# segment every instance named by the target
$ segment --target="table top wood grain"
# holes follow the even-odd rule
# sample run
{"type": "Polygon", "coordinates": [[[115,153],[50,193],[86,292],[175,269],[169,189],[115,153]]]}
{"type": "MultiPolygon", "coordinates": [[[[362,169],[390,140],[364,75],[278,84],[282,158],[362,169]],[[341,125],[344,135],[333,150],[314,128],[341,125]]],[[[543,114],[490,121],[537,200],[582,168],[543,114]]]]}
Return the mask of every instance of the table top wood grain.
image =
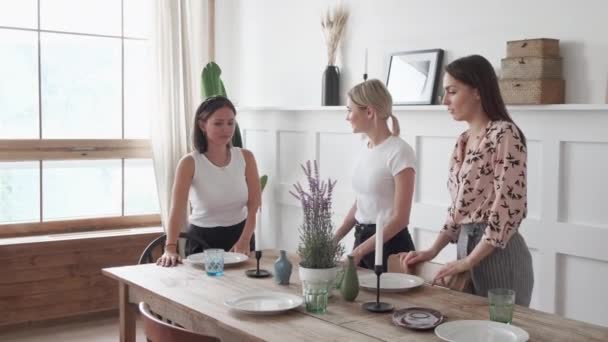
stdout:
{"type": "MultiPolygon", "coordinates": [[[[393,325],[391,319],[392,313],[371,313],[360,307],[363,302],[375,301],[375,293],[361,289],[355,302],[345,302],[337,290],[329,301],[327,314],[314,314],[306,312],[304,305],[294,310],[274,315],[253,315],[233,311],[224,305],[224,300],[234,295],[267,291],[276,291],[297,294],[301,294],[296,257],[290,254],[290,259],[294,265],[290,286],[277,285],[272,278],[254,279],[245,276],[244,270],[255,268],[255,259],[251,258],[246,262],[235,267],[226,268],[223,277],[208,277],[200,266],[187,263],[177,267],[165,268],[150,264],[109,268],[102,270],[105,275],[115,279],[131,288],[142,290],[159,297],[191,315],[193,320],[204,319],[228,331],[238,332],[238,336],[255,340],[326,341],[440,341],[433,331],[415,331],[393,325]]],[[[426,284],[420,288],[400,293],[381,293],[381,300],[393,304],[396,309],[411,307],[425,307],[437,310],[444,314],[447,322],[458,320],[489,320],[489,312],[487,298],[472,295],[426,284]]],[[[513,324],[526,330],[530,335],[530,341],[608,341],[608,328],[568,319],[563,317],[515,305],[513,324]]],[[[262,268],[273,271],[273,264],[277,257],[277,251],[265,251],[261,261],[262,268]]],[[[371,270],[359,270],[359,276],[371,270]]]]}

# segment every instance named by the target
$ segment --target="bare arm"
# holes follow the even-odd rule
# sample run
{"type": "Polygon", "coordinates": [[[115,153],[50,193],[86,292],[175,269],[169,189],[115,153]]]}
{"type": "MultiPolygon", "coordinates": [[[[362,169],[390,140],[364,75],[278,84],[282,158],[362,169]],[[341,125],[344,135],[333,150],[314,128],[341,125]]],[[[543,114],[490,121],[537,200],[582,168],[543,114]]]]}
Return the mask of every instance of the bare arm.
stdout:
{"type": "Polygon", "coordinates": [[[336,241],[339,241],[343,239],[346,234],[348,234],[355,224],[356,200],[345,217],[341,226],[336,230],[335,237],[334,237],[336,241]]]}
{"type": "Polygon", "coordinates": [[[180,261],[176,254],[177,246],[177,242],[181,227],[184,225],[187,211],[188,199],[188,192],[192,183],[192,179],[194,174],[194,159],[190,156],[185,156],[179,162],[176,171],[172,192],[171,204],[168,224],[166,229],[167,239],[165,252],[156,263],[165,266],[171,266],[180,261]]]}
{"type": "MultiPolygon", "coordinates": [[[[392,214],[383,231],[383,242],[388,241],[409,224],[409,220],[411,209],[415,180],[415,171],[411,168],[406,168],[394,176],[395,184],[394,204],[392,214]]],[[[356,248],[353,252],[354,255],[361,257],[370,253],[375,250],[375,234],[356,248]]]]}
{"type": "Polygon", "coordinates": [[[245,226],[238,242],[230,249],[236,252],[247,254],[249,253],[249,244],[255,229],[256,221],[256,215],[261,205],[261,187],[255,158],[252,152],[243,148],[242,151],[246,165],[245,174],[248,191],[247,212],[248,210],[245,226]]]}

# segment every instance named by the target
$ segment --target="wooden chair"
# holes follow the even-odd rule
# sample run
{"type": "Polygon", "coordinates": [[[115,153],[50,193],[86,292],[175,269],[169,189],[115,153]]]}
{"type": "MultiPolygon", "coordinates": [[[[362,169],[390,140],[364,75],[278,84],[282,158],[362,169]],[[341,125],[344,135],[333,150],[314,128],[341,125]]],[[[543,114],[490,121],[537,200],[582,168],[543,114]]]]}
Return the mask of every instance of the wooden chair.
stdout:
{"type": "Polygon", "coordinates": [[[221,341],[219,338],[207,335],[196,333],[164,322],[156,318],[149,308],[148,304],[141,302],[139,304],[139,310],[142,315],[145,336],[148,342],[216,342],[221,341]]]}
{"type": "MultiPolygon", "coordinates": [[[[400,263],[400,257],[397,253],[389,256],[387,264],[387,268],[388,272],[412,274],[420,277],[425,280],[425,282],[431,283],[438,272],[445,265],[428,261],[417,264],[416,266],[412,268],[404,269],[400,263]]],[[[453,276],[444,278],[444,284],[437,284],[437,285],[446,287],[458,291],[463,292],[470,284],[470,276],[469,272],[464,272],[453,276]]]]}
{"type": "MultiPolygon", "coordinates": [[[[165,244],[167,236],[164,234],[159,237],[153,240],[144,250],[139,260],[138,264],[142,264],[155,262],[155,259],[153,255],[156,249],[160,250],[159,258],[164,251],[165,244]]],[[[209,248],[208,244],[204,241],[196,237],[183,232],[179,234],[179,238],[182,239],[195,241],[204,247],[204,249],[209,248]]]]}

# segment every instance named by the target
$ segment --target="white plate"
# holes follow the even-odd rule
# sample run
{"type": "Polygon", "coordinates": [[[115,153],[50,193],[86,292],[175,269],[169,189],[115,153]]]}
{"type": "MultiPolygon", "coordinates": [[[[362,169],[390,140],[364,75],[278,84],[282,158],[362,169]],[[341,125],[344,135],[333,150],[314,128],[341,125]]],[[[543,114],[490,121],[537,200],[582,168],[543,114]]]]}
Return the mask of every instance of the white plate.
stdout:
{"type": "MultiPolygon", "coordinates": [[[[248,256],[244,254],[240,253],[228,252],[224,252],[224,265],[234,265],[239,264],[248,260],[248,256]]],[[[189,261],[196,264],[200,264],[204,265],[204,253],[196,253],[188,256],[187,259],[189,261]]]]}
{"type": "Polygon", "coordinates": [[[254,314],[273,314],[293,309],[298,307],[304,302],[302,297],[291,294],[279,292],[263,292],[258,294],[242,294],[225,299],[224,304],[230,308],[236,310],[254,314]]]}
{"type": "MultiPolygon", "coordinates": [[[[424,284],[424,280],[417,276],[401,273],[382,273],[380,279],[380,290],[383,292],[399,292],[418,287],[424,284]]],[[[377,277],[374,273],[371,273],[360,276],[359,281],[360,287],[367,290],[376,291],[377,285],[377,277]]]]}
{"type": "Polygon", "coordinates": [[[458,342],[522,342],[528,341],[529,335],[526,331],[518,327],[504,323],[480,320],[460,320],[441,324],[435,328],[435,334],[445,341],[458,342]]]}

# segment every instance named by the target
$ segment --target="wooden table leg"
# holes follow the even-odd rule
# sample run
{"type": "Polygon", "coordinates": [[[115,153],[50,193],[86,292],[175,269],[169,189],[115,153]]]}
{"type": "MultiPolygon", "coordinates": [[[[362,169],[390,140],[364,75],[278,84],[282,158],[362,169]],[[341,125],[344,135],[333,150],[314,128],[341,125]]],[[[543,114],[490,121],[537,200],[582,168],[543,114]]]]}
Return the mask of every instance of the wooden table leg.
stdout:
{"type": "Polygon", "coordinates": [[[129,301],[129,290],[128,285],[122,282],[119,282],[119,302],[120,336],[120,342],[135,342],[136,340],[135,332],[136,322],[135,310],[134,306],[129,301]]]}

